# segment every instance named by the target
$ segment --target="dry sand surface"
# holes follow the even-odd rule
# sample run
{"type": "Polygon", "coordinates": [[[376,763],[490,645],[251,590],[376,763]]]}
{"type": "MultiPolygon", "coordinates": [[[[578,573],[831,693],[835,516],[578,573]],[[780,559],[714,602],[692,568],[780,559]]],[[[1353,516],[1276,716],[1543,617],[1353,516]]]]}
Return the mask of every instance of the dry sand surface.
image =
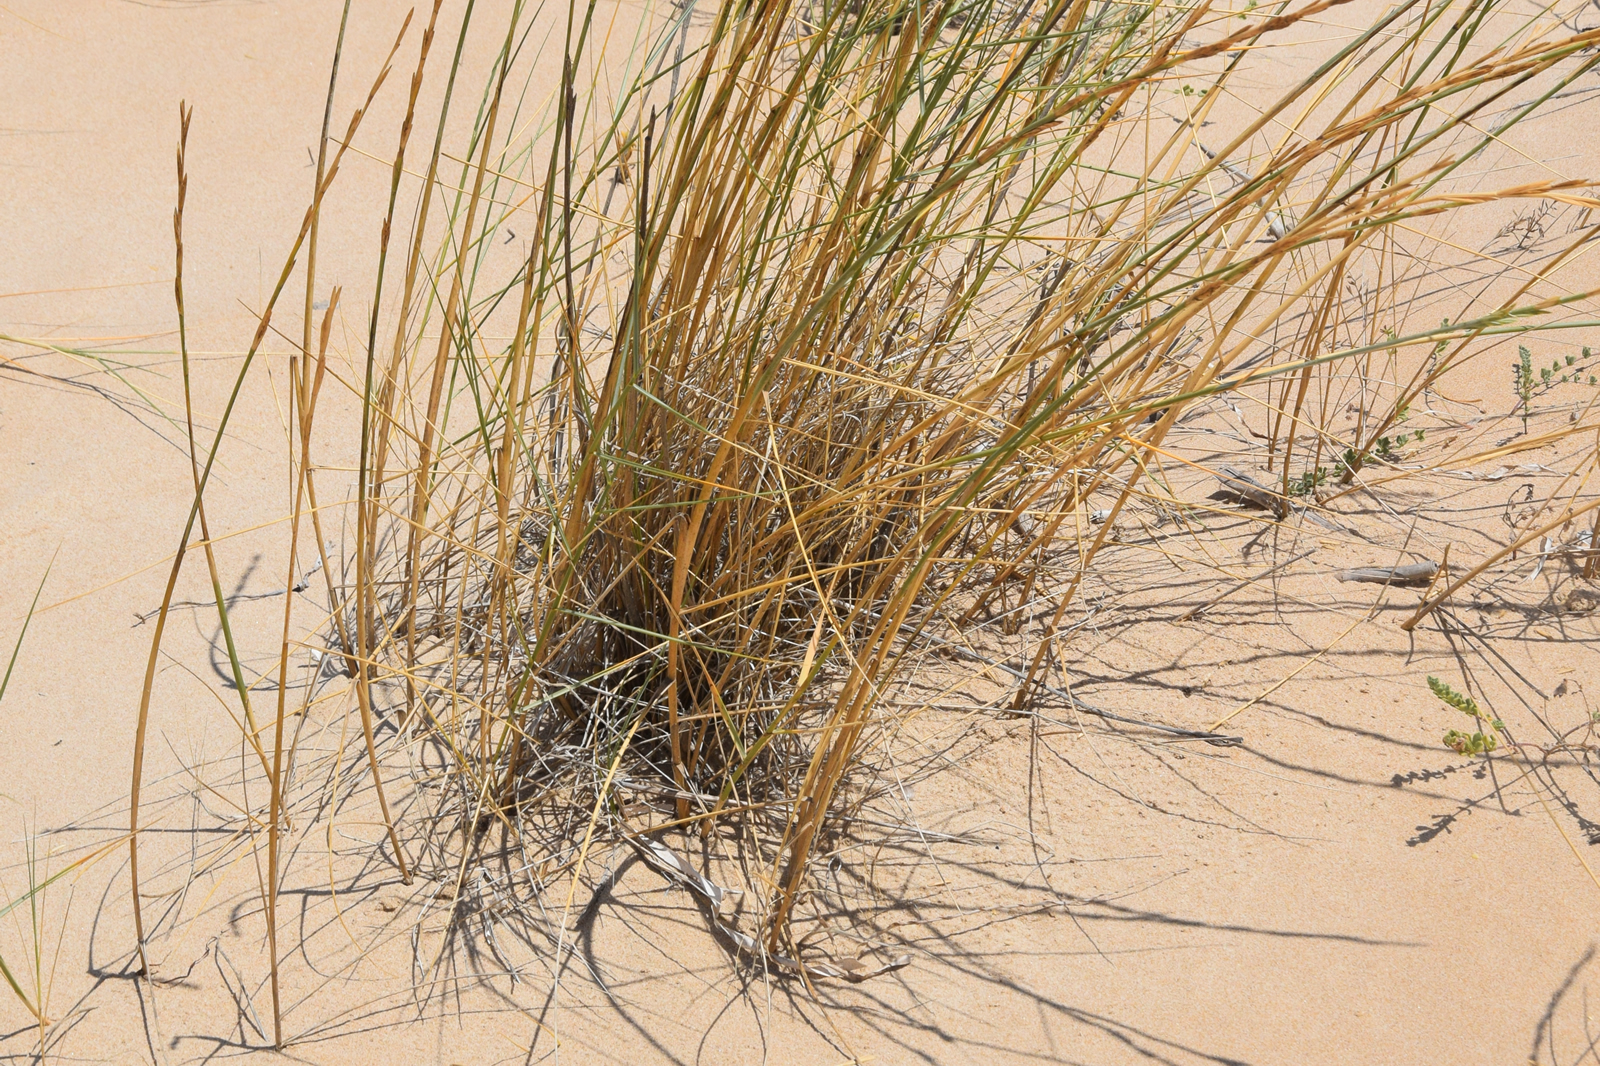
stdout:
{"type": "MultiPolygon", "coordinates": [[[[1537,743],[1600,710],[1600,615],[1569,559],[1509,564],[1451,608],[1458,630],[1399,628],[1419,592],[1336,581],[1340,567],[1395,563],[1403,547],[1476,560],[1505,543],[1504,502],[1527,482],[1548,490],[1581,448],[1568,444],[1508,455],[1460,477],[1334,503],[1356,537],[1305,524],[1271,532],[1227,502],[1206,543],[1224,573],[1258,578],[1192,619],[1180,616],[1232,588],[1223,575],[1140,548],[1140,524],[1128,518],[1083,596],[1089,616],[1067,643],[1080,698],[1123,713],[1198,729],[1260,696],[1223,729],[1244,743],[1225,748],[1089,723],[1061,704],[1045,719],[922,714],[899,741],[942,768],[905,791],[916,832],[886,848],[862,911],[912,956],[910,966],[857,985],[799,983],[750,971],[720,947],[692,898],[625,849],[602,856],[559,992],[545,972],[409,998],[403,944],[377,951],[369,968],[325,985],[302,975],[285,1062],[491,1064],[561,1058],[570,1062],[973,1063],[1578,1063],[1593,1052],[1600,885],[1600,793],[1590,765],[1559,757],[1535,775],[1513,760],[1466,759],[1439,744],[1450,717],[1425,688],[1425,675],[1472,676],[1517,738],[1537,743]]],[[[213,417],[306,202],[337,3],[6,1],[0,21],[0,334],[117,352],[126,382],[72,356],[17,343],[0,350],[0,635],[7,651],[47,566],[50,573],[0,711],[0,880],[13,896],[28,884],[23,854],[113,839],[125,824],[132,735],[153,610],[191,497],[180,429],[127,400],[129,381],[181,410],[171,295],[172,155],[179,99],[195,105],[187,228],[189,317],[202,421],[213,417]]],[[[51,889],[43,953],[55,964],[46,1062],[186,1063],[261,1056],[263,946],[247,894],[198,921],[189,942],[167,944],[161,983],[134,981],[126,864],[121,851],[51,889]]],[[[284,581],[282,549],[248,531],[284,516],[282,479],[247,457],[283,447],[275,379],[260,373],[244,390],[231,453],[209,498],[223,582],[231,585],[246,660],[267,667],[284,581]]],[[[158,782],[229,738],[226,671],[210,615],[176,612],[147,776],[158,782]]],[[[1571,177],[1596,173],[1593,103],[1518,132],[1537,160],[1571,177]]],[[[323,235],[330,280],[359,292],[378,217],[345,210],[323,235]]],[[[356,4],[343,104],[382,60],[401,4],[356,4]]],[[[376,936],[407,890],[381,870],[341,915],[355,937],[376,936]]],[[[15,1000],[0,994],[0,1062],[37,1062],[39,1033],[15,1000]]],[[[348,207],[385,186],[385,164],[358,157],[337,193],[348,207]]],[[[1503,357],[1480,380],[1485,406],[1507,406],[1503,357]]],[[[30,950],[14,913],[0,929],[0,951],[13,960],[30,950]]],[[[192,566],[176,598],[205,599],[204,568],[192,566]]],[[[182,836],[186,825],[171,807],[151,831],[182,836]]],[[[353,304],[339,331],[360,333],[363,309],[353,304]]]]}

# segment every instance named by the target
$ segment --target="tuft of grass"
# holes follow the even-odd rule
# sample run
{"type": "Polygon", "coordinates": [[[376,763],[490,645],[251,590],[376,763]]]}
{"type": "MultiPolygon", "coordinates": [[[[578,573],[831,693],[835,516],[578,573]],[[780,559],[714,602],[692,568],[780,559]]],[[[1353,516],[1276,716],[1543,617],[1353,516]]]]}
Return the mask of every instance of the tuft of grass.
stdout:
{"type": "MultiPolygon", "coordinates": [[[[14,995],[41,1026],[41,1034],[48,1023],[43,1012],[42,982],[38,979],[42,971],[37,964],[31,969],[35,978],[32,998],[23,987],[1,953],[0,955],[0,974],[14,995]]],[[[30,874],[30,886],[27,892],[0,909],[0,918],[4,918],[24,902],[30,905],[34,919],[32,941],[35,949],[29,958],[36,963],[40,960],[39,922],[35,900],[42,887],[32,875],[35,868],[32,849],[30,847],[28,867],[30,874]]],[[[4,674],[0,679],[0,701],[3,701],[25,638],[27,629],[37,608],[39,597],[48,578],[48,565],[33,597],[18,634],[4,674]]]]}
{"type": "MultiPolygon", "coordinates": [[[[1334,469],[1345,483],[1414,438],[1395,427],[1453,365],[1587,294],[1516,293],[1419,329],[1395,318],[1393,292],[1354,285],[1365,270],[1386,275],[1403,235],[1430,220],[1517,198],[1597,207],[1569,181],[1469,190],[1463,168],[1536,108],[1494,109],[1514,89],[1545,100],[1596,65],[1595,35],[1525,29],[1490,48],[1477,39],[1493,6],[1404,0],[1352,35],[1214,148],[1202,140],[1246,55],[1344,2],[1279,3],[1244,23],[1209,3],[791,2],[727,0],[698,22],[683,8],[636,54],[607,56],[588,8],[568,7],[556,97],[537,121],[516,88],[534,18],[513,4],[453,185],[439,167],[472,9],[463,16],[396,297],[386,287],[390,238],[434,22],[424,34],[393,165],[352,417],[315,426],[355,456],[352,552],[319,629],[344,661],[392,864],[461,889],[496,837],[526,857],[531,892],[566,889],[560,931],[595,842],[671,832],[732,841],[753,903],[740,950],[803,970],[792,923],[806,907],[814,857],[858,801],[862,750],[887,724],[880,705],[911,651],[941,624],[964,624],[1020,589],[1029,600],[1049,562],[1070,551],[1078,569],[1028,639],[1009,706],[1025,711],[1044,678],[1066,610],[1128,501],[1164,480],[1178,418],[1223,396],[1269,411],[1267,463],[1283,463],[1283,497],[1309,495],[1334,469]],[[380,722],[437,760],[400,821],[385,798],[380,722]],[[1330,427],[1343,389],[1360,412],[1353,433],[1330,427]],[[1291,483],[1290,462],[1309,435],[1309,472],[1291,483]],[[1100,493],[1115,499],[1086,531],[1083,510],[1100,493]]],[[[250,846],[264,848],[276,1044],[282,1044],[276,902],[287,838],[327,818],[340,778],[292,778],[298,732],[285,732],[295,599],[285,597],[275,720],[257,720],[239,683],[247,772],[269,782],[251,808],[250,846]]],[[[309,316],[291,366],[289,567],[296,575],[302,512],[317,519],[311,444],[330,331],[313,354],[309,316]]],[[[332,155],[221,419],[223,429],[366,106],[332,155]]],[[[169,601],[198,519],[216,584],[202,501],[224,431],[205,449],[190,435],[195,499],[167,587],[169,601]]],[[[140,774],[165,605],[153,640],[135,759],[133,838],[136,911],[140,774]]]]}
{"type": "MultiPolygon", "coordinates": [[[[27,888],[13,897],[6,888],[6,898],[0,908],[0,921],[10,919],[18,925],[19,938],[25,945],[25,963],[20,976],[0,951],[0,976],[13,995],[38,1025],[41,1054],[51,1021],[48,1015],[50,996],[60,945],[58,938],[56,951],[47,956],[46,947],[48,922],[47,892],[55,884],[80,872],[123,843],[119,840],[100,847],[52,871],[54,857],[51,853],[40,854],[38,835],[29,831],[24,822],[23,831],[27,888]]],[[[4,673],[0,678],[0,703],[4,699],[29,626],[54,563],[53,557],[40,580],[21,625],[4,673]]]]}

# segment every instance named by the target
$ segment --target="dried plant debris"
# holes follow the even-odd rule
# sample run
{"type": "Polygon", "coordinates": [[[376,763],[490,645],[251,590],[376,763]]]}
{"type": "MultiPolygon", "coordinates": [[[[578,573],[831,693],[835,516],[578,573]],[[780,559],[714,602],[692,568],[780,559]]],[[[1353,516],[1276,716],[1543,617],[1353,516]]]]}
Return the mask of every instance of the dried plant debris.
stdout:
{"type": "Polygon", "coordinates": [[[1428,585],[1439,574],[1439,564],[1430,560],[1421,562],[1390,567],[1366,567],[1343,570],[1338,573],[1338,581],[1415,587],[1428,585]]]}
{"type": "Polygon", "coordinates": [[[750,957],[759,964],[806,976],[836,979],[857,983],[901,969],[911,964],[911,955],[902,953],[881,964],[868,963],[862,955],[855,958],[801,961],[781,953],[768,951],[760,941],[736,928],[725,916],[731,893],[702,875],[685,859],[662,843],[646,836],[628,835],[625,839],[648,865],[667,878],[687,889],[707,904],[710,925],[741,953],[750,957]]]}
{"type": "Polygon", "coordinates": [[[1229,466],[1221,466],[1218,475],[1223,492],[1253,507],[1270,512],[1279,520],[1287,518],[1291,510],[1289,502],[1285,497],[1267,487],[1249,475],[1229,466]]]}

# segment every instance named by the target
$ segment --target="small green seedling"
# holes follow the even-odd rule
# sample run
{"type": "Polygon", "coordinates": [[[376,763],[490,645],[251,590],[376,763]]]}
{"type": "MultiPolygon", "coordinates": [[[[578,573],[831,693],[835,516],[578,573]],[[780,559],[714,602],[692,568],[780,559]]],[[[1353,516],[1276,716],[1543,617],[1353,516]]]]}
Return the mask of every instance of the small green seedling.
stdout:
{"type": "Polygon", "coordinates": [[[1536,375],[1529,347],[1518,345],[1519,359],[1512,365],[1514,390],[1517,397],[1525,432],[1527,431],[1532,398],[1557,386],[1570,383],[1596,386],[1600,381],[1595,374],[1587,372],[1593,369],[1593,351],[1588,347],[1583,347],[1581,357],[1569,354],[1555,360],[1547,367],[1540,367],[1536,375]]]}
{"type": "Polygon", "coordinates": [[[1288,488],[1288,495],[1296,497],[1304,497],[1310,495],[1327,481],[1328,469],[1324,466],[1319,466],[1313,470],[1307,470],[1298,477],[1290,480],[1288,488]]]}
{"type": "MultiPolygon", "coordinates": [[[[1413,431],[1381,436],[1374,441],[1370,450],[1359,452],[1354,448],[1346,448],[1335,462],[1333,471],[1322,465],[1308,470],[1288,482],[1287,494],[1296,497],[1310,496],[1325,483],[1331,474],[1337,475],[1342,482],[1353,476],[1355,472],[1375,461],[1395,463],[1403,459],[1400,449],[1412,443],[1424,443],[1426,430],[1419,428],[1413,431]]],[[[1392,422],[1397,426],[1404,424],[1410,416],[1407,406],[1401,405],[1392,422]]]]}
{"type": "Polygon", "coordinates": [[[1530,405],[1533,392],[1533,378],[1531,352],[1526,346],[1519,346],[1519,362],[1513,365],[1514,388],[1518,397],[1525,433],[1527,429],[1530,405]]]}
{"type": "Polygon", "coordinates": [[[1486,755],[1495,750],[1499,742],[1498,733],[1505,728],[1501,719],[1488,717],[1473,698],[1458,691],[1431,674],[1427,679],[1428,686],[1436,697],[1449,706],[1474,719],[1479,728],[1470,733],[1454,729],[1449,730],[1444,734],[1443,744],[1459,754],[1469,756],[1486,755]],[[1482,731],[1485,724],[1489,732],[1482,731]]]}

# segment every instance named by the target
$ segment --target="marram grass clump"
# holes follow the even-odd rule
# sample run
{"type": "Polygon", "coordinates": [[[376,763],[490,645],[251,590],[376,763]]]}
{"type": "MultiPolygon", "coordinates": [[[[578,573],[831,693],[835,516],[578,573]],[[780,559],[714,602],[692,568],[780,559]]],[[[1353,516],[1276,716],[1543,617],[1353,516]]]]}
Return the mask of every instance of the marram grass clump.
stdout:
{"type": "MultiPolygon", "coordinates": [[[[455,31],[503,41],[491,71],[434,70],[440,3],[428,14],[395,153],[357,379],[358,418],[319,419],[333,308],[314,337],[315,245],[322,203],[367,109],[325,142],[314,197],[238,378],[251,374],[281,295],[296,278],[306,287],[300,345],[290,356],[291,586],[315,556],[327,578],[328,621],[283,619],[276,707],[253,706],[240,680],[248,847],[262,849],[276,1039],[280,1044],[278,887],[354,775],[316,772],[296,738],[330,685],[350,685],[389,863],[461,889],[475,863],[515,851],[524,892],[557,894],[547,914],[563,944],[572,897],[596,841],[726,832],[747,872],[742,952],[805,968],[791,930],[808,897],[813,855],[872,782],[862,758],[907,653],[952,610],[964,620],[1020,586],[1026,597],[1063,546],[1086,568],[1143,482],[1159,481],[1168,433],[1190,405],[1228,391],[1263,396],[1274,416],[1267,453],[1283,498],[1309,495],[1326,449],[1345,479],[1386,456],[1410,404],[1485,338],[1526,328],[1525,312],[1569,301],[1522,291],[1424,328],[1352,329],[1387,298],[1380,288],[1351,299],[1353,273],[1392,257],[1399,226],[1513,197],[1591,204],[1567,184],[1544,182],[1487,192],[1451,184],[1507,127],[1594,65],[1596,35],[1520,35],[1484,48],[1482,5],[1401,2],[1337,43],[1278,98],[1202,140],[1245,57],[1342,0],[1236,11],[1205,3],[736,2],[670,11],[643,52],[608,55],[582,7],[536,56],[533,14],[518,2],[494,28],[470,7],[455,31]],[[1415,351],[1414,372],[1371,386],[1353,435],[1314,421],[1308,399],[1355,365],[1415,351]],[[345,558],[328,560],[314,444],[332,434],[357,456],[345,558]],[[311,626],[344,666],[288,705],[291,654],[311,626]],[[484,84],[456,183],[446,176],[448,113],[474,76],[484,84]],[[425,79],[448,83],[425,163],[411,138],[425,79]],[[518,94],[533,63],[563,71],[548,111],[518,94]],[[1116,497],[1103,522],[1085,529],[1081,506],[1109,489],[1116,497]],[[1514,88],[1535,105],[1495,111],[1514,88]],[[428,767],[405,781],[403,750],[428,767]]],[[[232,406],[208,448],[193,449],[195,501],[171,577],[201,533],[231,656],[233,643],[206,527],[205,493],[232,406]]],[[[1027,708],[1077,583],[1032,627],[1010,707],[1027,708]]],[[[137,903],[140,771],[136,759],[133,827],[137,903]]]]}

